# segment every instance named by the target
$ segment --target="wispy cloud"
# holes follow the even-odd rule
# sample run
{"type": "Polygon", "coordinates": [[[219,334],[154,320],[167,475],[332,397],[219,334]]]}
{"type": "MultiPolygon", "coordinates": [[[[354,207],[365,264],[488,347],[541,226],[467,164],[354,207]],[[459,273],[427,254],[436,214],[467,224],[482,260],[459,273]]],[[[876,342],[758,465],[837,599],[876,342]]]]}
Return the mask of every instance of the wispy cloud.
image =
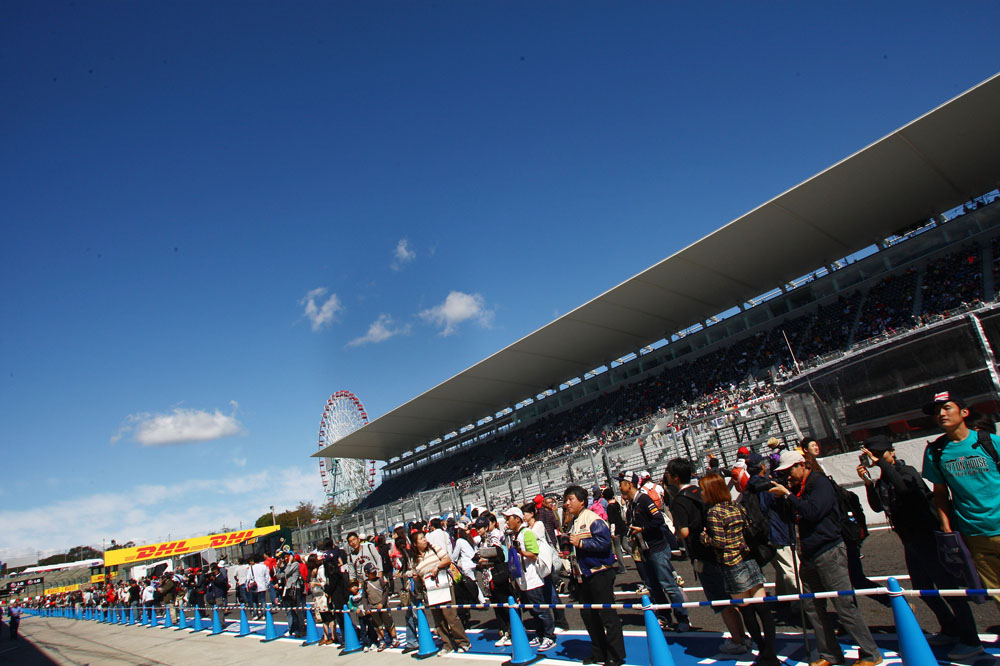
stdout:
{"type": "Polygon", "coordinates": [[[441,328],[440,335],[449,336],[456,332],[458,326],[465,321],[471,321],[483,327],[489,327],[495,312],[486,308],[484,298],[479,294],[469,294],[458,291],[451,291],[443,303],[418,313],[423,320],[441,328]]]}
{"type": "Polygon", "coordinates": [[[304,315],[310,322],[313,331],[318,331],[332,324],[336,316],[343,308],[338,296],[334,293],[324,300],[320,300],[327,294],[328,290],[325,286],[309,291],[304,298],[299,301],[300,305],[304,306],[304,315]]]}
{"type": "Polygon", "coordinates": [[[168,413],[141,413],[129,415],[123,422],[119,429],[111,438],[112,445],[130,434],[132,440],[144,446],[151,447],[207,441],[243,434],[246,430],[236,417],[237,402],[231,401],[232,414],[225,414],[217,409],[212,412],[177,407],[168,413]]]}
{"type": "Polygon", "coordinates": [[[366,334],[354,339],[347,343],[347,346],[352,347],[370,344],[380,343],[398,335],[410,333],[411,325],[395,326],[392,317],[386,314],[382,314],[370,325],[366,334]]]}
{"type": "Polygon", "coordinates": [[[148,543],[200,535],[224,526],[250,526],[272,503],[279,512],[293,507],[301,500],[323,503],[323,492],[318,471],[308,467],[275,468],[267,467],[251,473],[240,471],[220,478],[194,479],[161,485],[142,485],[47,503],[39,503],[30,508],[0,511],[0,524],[5,525],[0,543],[0,560],[8,562],[30,557],[33,562],[36,550],[44,553],[60,552],[77,545],[100,546],[103,538],[148,543]],[[261,498],[260,488],[267,488],[267,500],[261,498]]]}
{"type": "Polygon", "coordinates": [[[389,265],[393,270],[397,271],[401,270],[404,265],[413,261],[417,255],[415,251],[409,248],[409,241],[405,238],[398,240],[395,250],[393,262],[389,265]]]}

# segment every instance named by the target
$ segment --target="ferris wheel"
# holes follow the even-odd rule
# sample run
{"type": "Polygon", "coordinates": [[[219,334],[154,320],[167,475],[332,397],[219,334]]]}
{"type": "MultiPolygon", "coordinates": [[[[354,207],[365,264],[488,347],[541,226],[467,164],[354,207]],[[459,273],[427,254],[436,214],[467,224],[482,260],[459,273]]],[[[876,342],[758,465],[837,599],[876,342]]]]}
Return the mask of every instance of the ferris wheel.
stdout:
{"type": "MultiPolygon", "coordinates": [[[[320,474],[326,496],[337,504],[360,499],[367,495],[375,487],[375,460],[326,457],[319,459],[320,474]]],[[[368,417],[363,405],[352,392],[341,390],[331,395],[324,408],[320,424],[318,442],[319,449],[324,449],[368,423],[368,417]]]]}

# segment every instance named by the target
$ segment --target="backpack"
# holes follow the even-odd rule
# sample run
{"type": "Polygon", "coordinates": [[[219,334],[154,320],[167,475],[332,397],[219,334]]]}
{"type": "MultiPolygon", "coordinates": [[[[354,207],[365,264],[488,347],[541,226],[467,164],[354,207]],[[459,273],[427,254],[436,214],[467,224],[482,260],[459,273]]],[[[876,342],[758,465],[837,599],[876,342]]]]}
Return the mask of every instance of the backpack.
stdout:
{"type": "Polygon", "coordinates": [[[764,515],[760,505],[760,498],[758,493],[752,492],[744,492],[739,498],[737,503],[740,505],[744,512],[747,523],[746,531],[754,542],[769,544],[770,523],[769,518],[764,515]]]}
{"type": "MultiPolygon", "coordinates": [[[[973,448],[980,447],[992,458],[996,465],[999,473],[1000,471],[1000,458],[988,432],[977,430],[977,441],[973,448]]],[[[927,445],[931,451],[933,462],[939,473],[943,477],[940,460],[944,449],[951,440],[947,435],[943,435],[927,445]]]]}
{"type": "Polygon", "coordinates": [[[714,550],[700,543],[700,534],[704,529],[707,510],[701,496],[701,492],[699,486],[690,486],[685,488],[674,498],[673,502],[683,501],[690,505],[694,509],[693,516],[697,518],[688,527],[690,532],[685,545],[688,558],[694,560],[696,555],[701,560],[718,561],[714,550]]]}
{"type": "Polygon", "coordinates": [[[836,495],[840,517],[841,535],[845,542],[860,543],[868,536],[867,520],[859,498],[856,494],[844,488],[834,481],[832,477],[828,477],[834,489],[836,495]]]}

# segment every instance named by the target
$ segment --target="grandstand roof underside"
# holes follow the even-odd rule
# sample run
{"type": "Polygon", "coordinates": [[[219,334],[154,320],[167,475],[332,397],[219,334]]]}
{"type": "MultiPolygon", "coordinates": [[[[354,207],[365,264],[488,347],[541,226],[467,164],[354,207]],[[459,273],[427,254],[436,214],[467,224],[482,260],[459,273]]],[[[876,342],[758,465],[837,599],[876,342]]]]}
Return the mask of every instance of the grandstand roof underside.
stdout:
{"type": "Polygon", "coordinates": [[[497,412],[713,316],[892,235],[896,231],[950,209],[999,186],[1000,175],[1000,73],[986,81],[717,230],[666,259],[357,430],[313,456],[364,458],[387,460],[497,412]]]}

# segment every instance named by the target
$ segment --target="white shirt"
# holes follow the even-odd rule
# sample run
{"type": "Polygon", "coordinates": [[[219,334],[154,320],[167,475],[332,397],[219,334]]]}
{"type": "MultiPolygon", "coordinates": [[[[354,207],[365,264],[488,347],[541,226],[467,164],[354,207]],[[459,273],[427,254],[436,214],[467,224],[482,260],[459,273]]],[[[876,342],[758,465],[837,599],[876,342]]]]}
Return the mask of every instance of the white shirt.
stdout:
{"type": "Polygon", "coordinates": [[[444,530],[439,528],[428,533],[426,536],[428,542],[438,546],[444,553],[452,553],[452,545],[450,537],[444,530]]]}
{"type": "Polygon", "coordinates": [[[474,560],[475,552],[472,546],[464,539],[459,538],[456,541],[455,547],[451,554],[451,558],[462,573],[474,578],[475,565],[474,560]]]}
{"type": "Polygon", "coordinates": [[[256,562],[250,569],[250,576],[248,576],[248,581],[251,577],[256,583],[257,588],[255,592],[262,592],[268,590],[270,583],[270,575],[267,565],[262,562],[256,562]]]}

